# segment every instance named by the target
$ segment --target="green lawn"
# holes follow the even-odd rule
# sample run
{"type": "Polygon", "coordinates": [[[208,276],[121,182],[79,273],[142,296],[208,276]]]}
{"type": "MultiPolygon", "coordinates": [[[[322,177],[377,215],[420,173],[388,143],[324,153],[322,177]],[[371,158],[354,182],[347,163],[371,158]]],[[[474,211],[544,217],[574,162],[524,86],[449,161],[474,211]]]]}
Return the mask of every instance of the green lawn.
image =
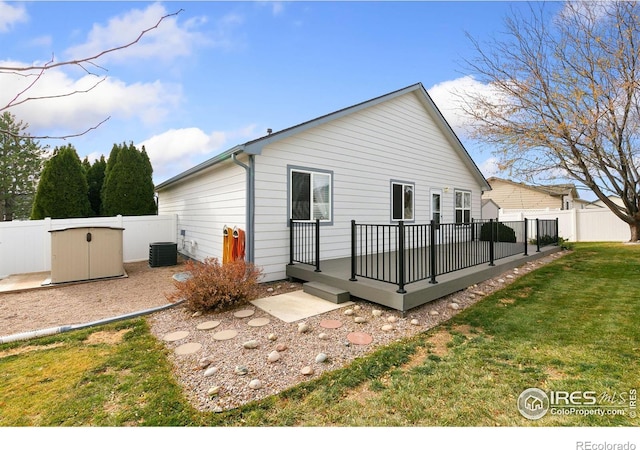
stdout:
{"type": "Polygon", "coordinates": [[[444,426],[590,426],[638,426],[640,420],[629,416],[629,392],[640,387],[639,357],[640,353],[640,300],[637,295],[640,275],[640,245],[582,243],[574,245],[574,252],[521,278],[438,327],[413,338],[386,347],[339,370],[265,400],[226,413],[198,413],[187,403],[174,379],[163,346],[151,336],[144,318],[25,342],[1,345],[0,352],[15,351],[20,353],[0,358],[0,426],[215,426],[238,427],[279,426],[404,426],[421,427],[444,426]],[[613,399],[626,415],[547,414],[539,420],[528,420],[517,411],[517,398],[523,390],[534,387],[548,392],[576,392],[598,397],[598,406],[610,406],[613,399]],[[86,342],[86,337],[98,330],[113,333],[123,329],[124,339],[118,344],[86,342]]]}

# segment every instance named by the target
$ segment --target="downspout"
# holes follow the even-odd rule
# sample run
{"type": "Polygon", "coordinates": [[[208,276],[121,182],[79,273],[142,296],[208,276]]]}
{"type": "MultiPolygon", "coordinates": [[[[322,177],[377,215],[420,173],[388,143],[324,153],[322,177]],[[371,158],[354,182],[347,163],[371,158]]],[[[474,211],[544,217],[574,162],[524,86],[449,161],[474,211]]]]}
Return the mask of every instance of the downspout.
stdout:
{"type": "Polygon", "coordinates": [[[255,263],[254,250],[255,250],[254,245],[255,241],[254,236],[255,214],[255,155],[248,154],[249,162],[248,166],[237,159],[237,153],[232,153],[232,161],[239,166],[245,169],[246,173],[246,241],[246,256],[247,262],[255,263]]]}

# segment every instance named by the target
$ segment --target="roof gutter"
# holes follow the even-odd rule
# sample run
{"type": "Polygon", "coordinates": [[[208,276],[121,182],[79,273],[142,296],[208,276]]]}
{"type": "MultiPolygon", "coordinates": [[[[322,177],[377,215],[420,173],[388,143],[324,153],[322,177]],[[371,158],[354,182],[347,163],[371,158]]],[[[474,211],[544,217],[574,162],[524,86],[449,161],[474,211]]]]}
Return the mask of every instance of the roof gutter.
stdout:
{"type": "Polygon", "coordinates": [[[237,165],[245,169],[246,175],[246,226],[246,260],[251,263],[255,263],[254,253],[255,247],[254,231],[255,219],[255,155],[251,154],[247,154],[248,158],[248,166],[237,159],[237,155],[244,152],[240,150],[231,154],[232,161],[237,165]]]}

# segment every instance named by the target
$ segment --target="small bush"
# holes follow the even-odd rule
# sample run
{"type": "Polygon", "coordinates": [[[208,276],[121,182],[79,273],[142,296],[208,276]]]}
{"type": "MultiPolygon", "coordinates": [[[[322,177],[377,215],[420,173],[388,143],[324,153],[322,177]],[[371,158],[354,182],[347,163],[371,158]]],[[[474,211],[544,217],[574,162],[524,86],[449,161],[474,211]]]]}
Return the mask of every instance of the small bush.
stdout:
{"type": "MultiPolygon", "coordinates": [[[[552,244],[556,244],[556,238],[548,235],[545,235],[540,237],[540,246],[543,247],[552,244]]],[[[533,245],[537,245],[538,242],[537,239],[531,239],[530,242],[533,245]]]]}
{"type": "Polygon", "coordinates": [[[480,241],[491,241],[491,224],[494,228],[494,242],[509,242],[516,243],[516,235],[514,230],[508,226],[503,223],[499,222],[487,222],[482,225],[480,232],[480,241]]]}
{"type": "Polygon", "coordinates": [[[239,260],[222,264],[216,258],[208,258],[202,263],[187,260],[185,267],[190,276],[186,281],[173,281],[178,291],[168,296],[169,300],[185,300],[187,308],[193,311],[223,311],[254,299],[258,292],[258,280],[262,274],[262,270],[249,263],[239,260]]]}

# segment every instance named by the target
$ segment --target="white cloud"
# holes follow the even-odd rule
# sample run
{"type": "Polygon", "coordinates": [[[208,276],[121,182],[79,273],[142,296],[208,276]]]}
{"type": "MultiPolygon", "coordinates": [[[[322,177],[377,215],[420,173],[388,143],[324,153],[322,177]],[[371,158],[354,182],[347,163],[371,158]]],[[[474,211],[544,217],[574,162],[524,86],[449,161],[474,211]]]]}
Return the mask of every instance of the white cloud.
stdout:
{"type": "Polygon", "coordinates": [[[191,167],[207,158],[217,154],[226,149],[256,137],[255,126],[251,125],[238,130],[226,131],[215,131],[208,133],[196,127],[176,129],[171,129],[142,141],[135,145],[139,148],[144,145],[153,167],[155,176],[160,178],[165,179],[191,167]]]}
{"type": "Polygon", "coordinates": [[[465,76],[457,79],[445,81],[437,84],[428,89],[429,94],[448,122],[457,134],[464,135],[469,135],[470,119],[464,112],[462,107],[471,95],[476,95],[480,94],[484,96],[494,97],[497,95],[490,85],[481,83],[471,76],[465,76]]]}
{"type": "Polygon", "coordinates": [[[498,161],[496,157],[491,157],[479,164],[479,168],[482,174],[487,178],[500,175],[501,171],[499,167],[498,161]]]}
{"type": "MultiPolygon", "coordinates": [[[[181,12],[176,16],[166,17],[156,28],[150,31],[132,46],[106,55],[100,58],[100,63],[108,62],[129,62],[133,59],[150,59],[166,61],[170,61],[177,57],[190,55],[193,51],[194,46],[209,42],[202,33],[194,30],[207,20],[202,17],[196,17],[180,22],[181,15],[186,13],[181,12]]],[[[127,44],[136,40],[142,31],[156,25],[162,17],[178,11],[167,11],[164,6],[158,3],[153,3],[143,10],[139,9],[133,9],[119,16],[111,18],[106,25],[100,24],[94,24],[88,35],[85,43],[70,48],[65,52],[69,58],[84,58],[96,55],[107,49],[118,47],[127,44]]]]}
{"type": "Polygon", "coordinates": [[[2,1],[0,1],[0,33],[8,32],[15,24],[19,23],[23,23],[28,21],[28,16],[26,10],[23,5],[19,5],[15,6],[2,1]]]}
{"type": "MultiPolygon", "coordinates": [[[[25,93],[17,99],[30,98],[36,99],[8,109],[17,117],[30,125],[29,131],[33,134],[42,134],[49,130],[56,130],[57,135],[65,135],[81,132],[107,118],[137,120],[146,125],[156,124],[162,121],[182,100],[182,86],[158,82],[128,84],[116,78],[108,78],[96,85],[102,78],[84,74],[76,79],[60,69],[48,69],[32,86],[28,84],[36,80],[35,76],[25,78],[9,73],[0,74],[0,84],[4,87],[0,92],[0,108],[5,107],[20,91],[25,93]],[[89,92],[66,96],[64,94],[89,89],[89,92]],[[51,99],[41,98],[48,96],[59,96],[51,99]]],[[[0,65],[24,67],[24,63],[8,61],[0,61],[0,65]]]]}

